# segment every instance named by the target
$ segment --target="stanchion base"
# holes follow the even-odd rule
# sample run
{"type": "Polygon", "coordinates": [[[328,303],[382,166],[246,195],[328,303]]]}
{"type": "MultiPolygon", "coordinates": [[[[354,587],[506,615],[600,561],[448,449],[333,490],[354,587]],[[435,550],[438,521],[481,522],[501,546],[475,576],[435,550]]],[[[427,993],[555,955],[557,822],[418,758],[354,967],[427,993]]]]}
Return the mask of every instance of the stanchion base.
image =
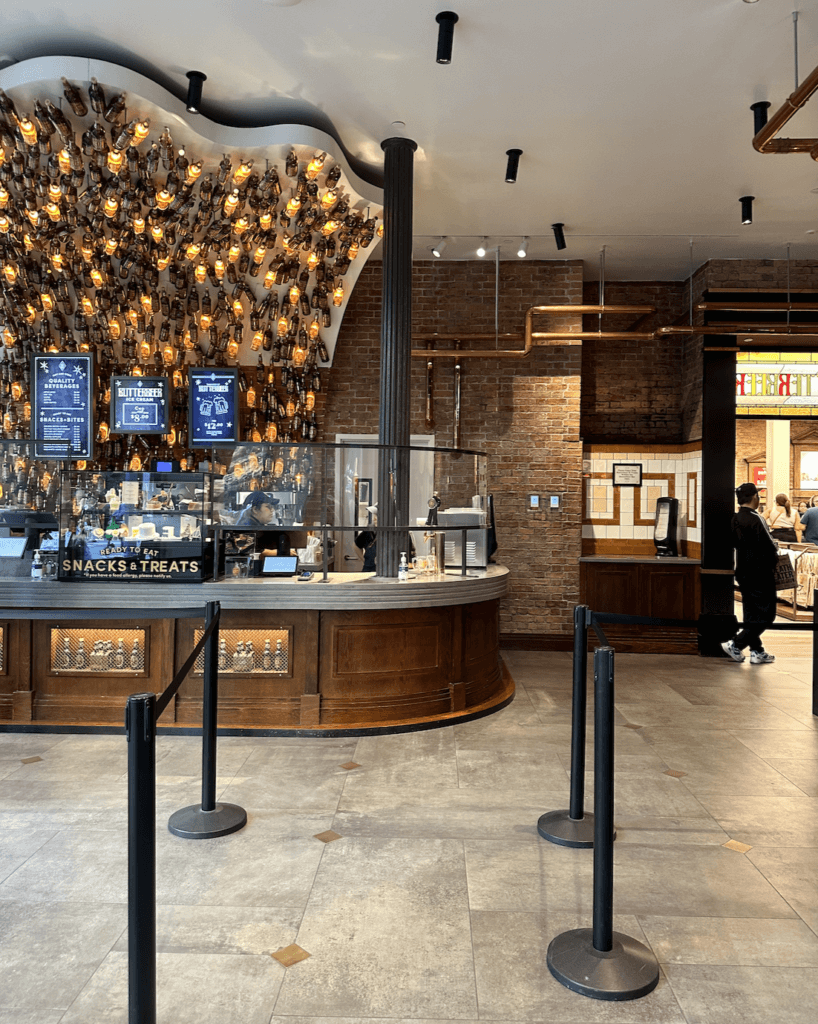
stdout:
{"type": "Polygon", "coordinates": [[[537,826],[538,832],[544,839],[559,845],[577,848],[592,848],[594,844],[594,818],[592,814],[586,814],[580,819],[571,818],[568,810],[560,810],[545,813],[539,818],[537,826]]]}
{"type": "Polygon", "coordinates": [[[623,1001],[644,997],[655,988],[659,979],[659,966],[652,952],[638,940],[619,932],[613,932],[613,949],[608,952],[597,951],[593,946],[593,931],[590,927],[565,931],[552,940],[547,951],[547,965],[552,975],[567,988],[591,998],[610,1001],[623,1001]]]}
{"type": "Polygon", "coordinates": [[[233,833],[243,828],[247,821],[246,811],[241,806],[225,803],[216,803],[215,810],[205,812],[199,804],[177,810],[169,819],[168,826],[170,832],[182,838],[191,839],[205,839],[223,836],[233,833]]]}

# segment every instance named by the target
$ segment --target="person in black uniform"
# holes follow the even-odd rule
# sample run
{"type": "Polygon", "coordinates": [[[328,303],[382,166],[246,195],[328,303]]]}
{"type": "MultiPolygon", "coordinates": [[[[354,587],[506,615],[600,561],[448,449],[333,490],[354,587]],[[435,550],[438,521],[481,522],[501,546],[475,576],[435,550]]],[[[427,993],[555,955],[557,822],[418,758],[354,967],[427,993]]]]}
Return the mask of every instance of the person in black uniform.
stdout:
{"type": "Polygon", "coordinates": [[[775,657],[764,650],[760,637],[765,628],[775,620],[777,599],[774,575],[778,554],[777,546],[760,514],[756,511],[760,503],[759,492],[753,483],[744,483],[735,490],[740,508],[731,521],[733,542],[736,552],[735,575],[742,597],[744,629],[733,638],[721,645],[728,657],[737,662],[745,661],[743,649],[750,646],[750,664],[765,664],[775,662],[775,657]]]}

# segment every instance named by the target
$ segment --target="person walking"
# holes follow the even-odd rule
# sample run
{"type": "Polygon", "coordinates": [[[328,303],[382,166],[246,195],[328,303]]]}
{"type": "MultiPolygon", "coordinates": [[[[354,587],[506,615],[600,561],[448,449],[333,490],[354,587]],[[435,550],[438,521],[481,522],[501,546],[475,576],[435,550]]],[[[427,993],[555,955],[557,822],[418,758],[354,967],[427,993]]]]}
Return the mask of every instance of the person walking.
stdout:
{"type": "Polygon", "coordinates": [[[768,531],[765,521],[757,511],[760,501],[757,487],[751,483],[744,483],[735,490],[740,510],[731,519],[731,530],[736,556],[735,578],[741,592],[744,624],[744,629],[731,639],[721,644],[723,651],[735,662],[745,661],[744,648],[750,646],[750,664],[768,664],[775,661],[775,657],[764,650],[760,634],[775,620],[777,600],[774,575],[778,554],[777,545],[768,531]]]}
{"type": "Polygon", "coordinates": [[[768,523],[771,536],[779,542],[797,543],[800,539],[799,535],[802,531],[799,513],[793,510],[787,494],[780,493],[775,496],[775,505],[765,511],[764,516],[768,523]]]}

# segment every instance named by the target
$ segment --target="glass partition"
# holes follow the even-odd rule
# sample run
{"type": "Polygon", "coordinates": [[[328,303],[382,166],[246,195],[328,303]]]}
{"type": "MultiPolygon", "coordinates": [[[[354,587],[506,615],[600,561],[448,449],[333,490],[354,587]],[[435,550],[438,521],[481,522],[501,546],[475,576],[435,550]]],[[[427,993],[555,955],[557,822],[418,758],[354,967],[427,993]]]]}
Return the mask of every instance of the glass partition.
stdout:
{"type": "Polygon", "coordinates": [[[227,466],[219,488],[214,489],[214,515],[225,532],[232,533],[253,524],[268,540],[271,532],[285,533],[301,565],[324,571],[355,573],[377,571],[377,542],[387,533],[400,533],[412,571],[468,572],[485,570],[489,554],[487,539],[489,515],[486,481],[486,456],[478,452],[418,446],[399,447],[370,444],[302,445],[263,443],[243,443],[231,451],[214,451],[214,464],[227,466]],[[398,477],[404,471],[408,476],[408,497],[400,508],[398,477]],[[256,502],[267,506],[261,513],[252,513],[256,502]],[[271,501],[263,504],[255,492],[262,491],[271,501]],[[386,495],[380,494],[381,481],[386,481],[386,495]]]}

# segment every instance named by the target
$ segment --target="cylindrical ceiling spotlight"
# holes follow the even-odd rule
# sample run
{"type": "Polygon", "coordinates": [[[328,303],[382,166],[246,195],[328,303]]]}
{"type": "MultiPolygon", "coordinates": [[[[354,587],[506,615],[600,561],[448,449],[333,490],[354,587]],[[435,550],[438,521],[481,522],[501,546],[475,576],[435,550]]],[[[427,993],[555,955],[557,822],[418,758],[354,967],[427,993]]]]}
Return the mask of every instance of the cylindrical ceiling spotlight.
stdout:
{"type": "Polygon", "coordinates": [[[481,240],[476,250],[476,254],[479,258],[483,258],[486,254],[488,249],[488,239],[485,235],[481,240]]]}
{"type": "Polygon", "coordinates": [[[508,149],[507,154],[508,159],[505,180],[508,183],[516,183],[519,165],[519,159],[523,152],[521,149],[508,149]]]}
{"type": "Polygon", "coordinates": [[[456,13],[449,11],[444,11],[437,14],[435,19],[439,26],[436,62],[440,64],[450,64],[452,59],[454,26],[459,19],[456,13]]]}
{"type": "Polygon", "coordinates": [[[566,242],[564,232],[564,222],[558,222],[551,225],[555,240],[557,250],[562,250],[566,248],[566,242]]]}
{"type": "Polygon", "coordinates": [[[442,235],[437,243],[431,247],[432,254],[436,258],[440,258],[447,245],[447,238],[442,235]]]}
{"type": "Polygon", "coordinates": [[[760,101],[751,104],[750,108],[754,115],[754,135],[757,135],[760,130],[766,126],[768,118],[767,111],[771,105],[769,101],[760,101]]]}
{"type": "Polygon", "coordinates": [[[517,252],[517,256],[520,258],[525,258],[527,254],[528,245],[529,241],[529,236],[524,236],[520,245],[517,252]]]}
{"type": "Polygon", "coordinates": [[[207,77],[204,73],[197,71],[189,71],[186,76],[189,80],[189,84],[186,102],[186,110],[191,113],[199,113],[199,109],[201,101],[203,84],[207,77]]]}
{"type": "Polygon", "coordinates": [[[755,196],[746,196],[740,197],[739,201],[741,205],[741,223],[744,225],[752,224],[753,220],[753,213],[752,206],[755,196]]]}

